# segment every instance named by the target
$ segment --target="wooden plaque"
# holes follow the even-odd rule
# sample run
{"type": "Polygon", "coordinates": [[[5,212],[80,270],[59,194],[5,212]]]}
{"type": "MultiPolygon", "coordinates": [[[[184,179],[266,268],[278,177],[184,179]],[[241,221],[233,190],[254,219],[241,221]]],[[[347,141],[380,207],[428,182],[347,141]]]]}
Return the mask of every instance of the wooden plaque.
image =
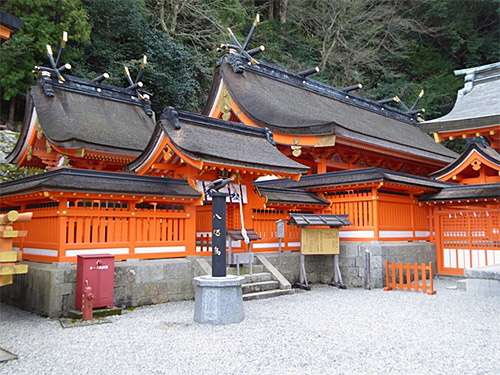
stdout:
{"type": "Polygon", "coordinates": [[[316,255],[339,254],[339,228],[301,228],[301,252],[305,255],[316,255]]]}

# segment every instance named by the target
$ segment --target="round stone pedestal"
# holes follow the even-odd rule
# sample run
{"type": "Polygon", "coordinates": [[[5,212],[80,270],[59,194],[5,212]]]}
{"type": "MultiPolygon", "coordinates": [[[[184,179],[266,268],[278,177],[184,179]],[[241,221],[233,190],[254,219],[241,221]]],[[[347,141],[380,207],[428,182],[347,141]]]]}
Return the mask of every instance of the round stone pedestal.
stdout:
{"type": "Polygon", "coordinates": [[[202,276],[194,278],[193,283],[195,286],[195,302],[194,321],[203,324],[221,325],[241,322],[244,318],[243,302],[242,295],[242,285],[245,279],[240,276],[229,275],[225,277],[202,276]]]}

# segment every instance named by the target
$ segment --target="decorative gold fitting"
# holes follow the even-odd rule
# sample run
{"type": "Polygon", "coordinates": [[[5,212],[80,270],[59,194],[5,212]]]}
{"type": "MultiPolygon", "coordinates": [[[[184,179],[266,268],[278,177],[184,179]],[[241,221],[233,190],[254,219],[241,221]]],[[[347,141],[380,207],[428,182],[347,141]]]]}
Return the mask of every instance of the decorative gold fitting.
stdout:
{"type": "Polygon", "coordinates": [[[253,23],[254,26],[258,26],[258,25],[260,22],[260,16],[257,12],[255,19],[253,23]]]}
{"type": "Polygon", "coordinates": [[[292,151],[292,155],[295,157],[299,157],[302,153],[301,146],[291,146],[292,151]]]}
{"type": "Polygon", "coordinates": [[[75,150],[75,157],[83,157],[85,153],[85,149],[83,148],[79,148],[75,150]]]}
{"type": "Polygon", "coordinates": [[[63,35],[61,44],[64,48],[65,47],[68,40],[68,33],[65,31],[63,31],[63,35]]]}

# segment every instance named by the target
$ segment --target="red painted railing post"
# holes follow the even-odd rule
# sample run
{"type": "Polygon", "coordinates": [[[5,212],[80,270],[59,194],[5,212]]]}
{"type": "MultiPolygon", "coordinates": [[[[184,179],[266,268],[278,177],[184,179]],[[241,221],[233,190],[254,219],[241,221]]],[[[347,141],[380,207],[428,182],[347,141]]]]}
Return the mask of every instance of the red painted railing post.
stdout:
{"type": "Polygon", "coordinates": [[[433,286],[433,275],[432,262],[429,262],[430,281],[430,290],[426,293],[429,295],[437,294],[436,293],[436,291],[434,291],[433,286]]]}
{"type": "Polygon", "coordinates": [[[429,295],[436,294],[436,292],[433,288],[433,280],[432,261],[427,266],[424,262],[420,265],[415,262],[412,266],[409,262],[405,264],[401,263],[390,263],[386,259],[386,284],[385,291],[394,290],[398,287],[401,292],[406,288],[408,292],[413,289],[417,292],[421,290],[429,295]],[[412,284],[411,275],[412,269],[414,273],[414,281],[412,284]],[[421,274],[422,285],[419,283],[419,272],[423,273],[421,274]],[[427,271],[429,271],[429,285],[427,285],[427,271]],[[400,277],[396,282],[396,273],[400,277]],[[404,276],[404,270],[406,273],[406,280],[404,276]]]}
{"type": "Polygon", "coordinates": [[[392,288],[390,284],[390,277],[389,272],[390,274],[389,262],[390,261],[386,260],[386,287],[383,289],[386,291],[392,290],[392,288]]]}

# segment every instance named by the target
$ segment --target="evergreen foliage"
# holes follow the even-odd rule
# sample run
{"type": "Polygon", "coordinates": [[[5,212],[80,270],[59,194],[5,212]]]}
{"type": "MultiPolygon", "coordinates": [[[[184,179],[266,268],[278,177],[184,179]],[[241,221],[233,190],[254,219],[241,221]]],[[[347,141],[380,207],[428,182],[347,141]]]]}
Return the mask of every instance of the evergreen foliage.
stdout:
{"type": "Polygon", "coordinates": [[[89,42],[90,29],[87,12],[82,6],[81,2],[77,0],[7,0],[0,2],[2,10],[25,21],[21,29],[14,34],[12,38],[3,44],[0,50],[0,80],[2,88],[2,98],[7,101],[17,96],[24,97],[28,88],[34,84],[36,78],[32,72],[35,65],[46,64],[46,45],[51,44],[56,52],[64,30],[70,34],[70,39],[64,53],[64,61],[71,62],[82,53],[81,45],[89,42]]]}

